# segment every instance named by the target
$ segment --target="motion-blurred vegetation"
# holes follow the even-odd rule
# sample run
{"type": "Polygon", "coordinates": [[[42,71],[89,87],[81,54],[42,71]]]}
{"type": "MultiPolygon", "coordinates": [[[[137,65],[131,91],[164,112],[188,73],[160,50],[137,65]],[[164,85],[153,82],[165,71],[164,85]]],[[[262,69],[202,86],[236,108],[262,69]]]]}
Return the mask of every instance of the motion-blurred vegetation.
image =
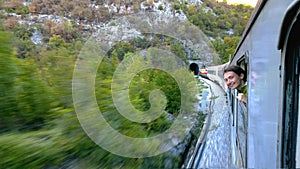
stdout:
{"type": "MultiPolygon", "coordinates": [[[[92,142],[82,129],[77,119],[72,103],[72,74],[78,51],[81,42],[67,43],[58,38],[48,41],[56,46],[49,48],[41,48],[37,46],[24,58],[17,58],[17,46],[20,42],[10,33],[1,31],[0,36],[1,42],[0,47],[1,81],[0,85],[1,91],[1,110],[0,128],[1,132],[0,139],[0,167],[5,168],[61,168],[65,167],[109,168],[121,167],[126,168],[157,168],[164,167],[167,159],[171,160],[171,167],[178,167],[182,161],[177,156],[172,157],[168,152],[164,154],[149,158],[137,159],[121,157],[107,152],[92,142]]],[[[127,57],[137,48],[130,43],[121,42],[109,53],[109,57],[105,57],[99,67],[96,82],[97,87],[95,91],[99,106],[105,117],[117,130],[126,135],[134,137],[145,137],[158,134],[169,128],[172,122],[168,117],[176,117],[180,110],[181,95],[177,82],[167,74],[156,70],[142,71],[132,80],[130,90],[130,100],[137,109],[144,110],[149,109],[149,94],[152,89],[159,88],[166,96],[168,101],[165,113],[159,118],[151,123],[141,124],[131,122],[120,115],[114,106],[111,96],[111,84],[113,73],[120,62],[120,58],[127,57]]],[[[195,103],[191,102],[191,106],[195,103]]]]}

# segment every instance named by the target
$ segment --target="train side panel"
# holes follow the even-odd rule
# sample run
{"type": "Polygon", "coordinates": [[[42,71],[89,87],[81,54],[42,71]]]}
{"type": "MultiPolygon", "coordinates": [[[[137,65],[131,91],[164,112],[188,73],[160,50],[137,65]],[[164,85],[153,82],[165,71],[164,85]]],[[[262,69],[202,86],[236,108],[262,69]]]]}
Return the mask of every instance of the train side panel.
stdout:
{"type": "Polygon", "coordinates": [[[226,64],[215,66],[211,66],[207,68],[208,74],[207,73],[208,78],[217,83],[224,89],[225,92],[227,89],[226,85],[223,79],[223,74],[224,66],[225,68],[228,64],[229,63],[224,63],[226,64]]]}

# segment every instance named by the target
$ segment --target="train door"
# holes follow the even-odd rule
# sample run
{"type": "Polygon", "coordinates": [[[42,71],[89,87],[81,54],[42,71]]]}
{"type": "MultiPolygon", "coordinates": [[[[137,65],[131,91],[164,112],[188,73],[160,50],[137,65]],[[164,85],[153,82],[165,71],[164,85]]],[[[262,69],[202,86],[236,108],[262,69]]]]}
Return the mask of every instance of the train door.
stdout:
{"type": "Polygon", "coordinates": [[[299,63],[300,61],[300,21],[295,16],[294,20],[291,20],[290,26],[286,32],[286,37],[283,49],[284,62],[283,79],[283,98],[282,117],[281,140],[281,168],[300,168],[300,157],[299,153],[300,149],[300,131],[299,127],[300,123],[300,98],[299,100],[300,92],[300,75],[299,77],[300,69],[299,63]]]}

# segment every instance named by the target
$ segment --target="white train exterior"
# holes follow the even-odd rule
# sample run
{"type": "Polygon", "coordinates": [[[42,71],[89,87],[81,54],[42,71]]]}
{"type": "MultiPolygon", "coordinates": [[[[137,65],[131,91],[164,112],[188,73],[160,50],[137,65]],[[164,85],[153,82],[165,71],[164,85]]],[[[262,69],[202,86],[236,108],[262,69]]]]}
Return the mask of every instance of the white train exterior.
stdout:
{"type": "MultiPolygon", "coordinates": [[[[300,81],[299,77],[300,71],[300,0],[260,0],[257,4],[234,54],[230,62],[224,65],[212,67],[208,67],[209,77],[214,74],[219,76],[218,82],[226,88],[222,81],[223,67],[229,64],[239,65],[245,69],[248,75],[247,86],[248,102],[243,112],[243,108],[234,97],[227,97],[231,100],[228,103],[232,105],[233,123],[236,127],[233,133],[235,136],[236,144],[234,148],[236,149],[233,160],[237,167],[250,168],[300,168],[300,98],[300,81]],[[246,125],[245,129],[241,129],[238,123],[242,119],[246,125]]],[[[232,91],[228,93],[230,95],[235,92],[232,91]]]]}

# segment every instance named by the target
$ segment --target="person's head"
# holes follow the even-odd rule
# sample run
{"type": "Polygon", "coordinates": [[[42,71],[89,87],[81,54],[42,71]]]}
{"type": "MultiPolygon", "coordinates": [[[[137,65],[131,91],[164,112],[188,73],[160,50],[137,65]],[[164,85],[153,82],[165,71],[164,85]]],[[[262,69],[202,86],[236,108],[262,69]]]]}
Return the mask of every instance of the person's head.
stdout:
{"type": "Polygon", "coordinates": [[[240,67],[239,66],[231,65],[224,69],[223,77],[224,77],[225,82],[228,87],[232,89],[236,89],[240,90],[245,83],[247,78],[246,72],[240,67]]]}

